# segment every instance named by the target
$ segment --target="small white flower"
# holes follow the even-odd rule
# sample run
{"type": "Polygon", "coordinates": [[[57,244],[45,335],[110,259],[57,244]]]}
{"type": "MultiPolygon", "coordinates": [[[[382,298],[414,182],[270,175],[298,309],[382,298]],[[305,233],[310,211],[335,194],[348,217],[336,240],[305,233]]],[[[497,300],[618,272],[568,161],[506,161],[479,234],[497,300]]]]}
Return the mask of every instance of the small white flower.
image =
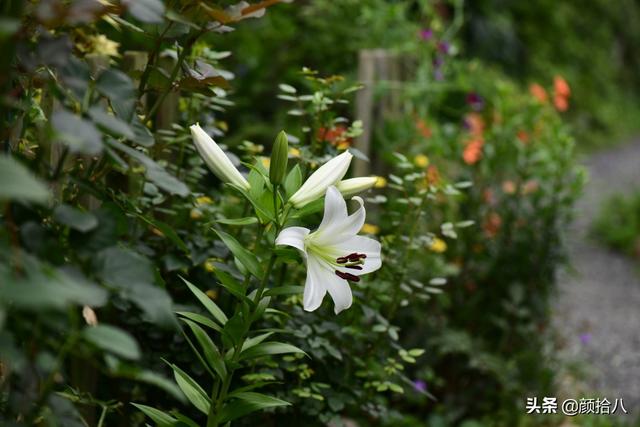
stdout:
{"type": "Polygon", "coordinates": [[[201,156],[214,174],[223,181],[234,184],[245,190],[249,190],[250,186],[248,182],[236,168],[228,157],[224,152],[208,134],[197,124],[190,126],[191,133],[196,147],[201,156]]]}
{"type": "Polygon", "coordinates": [[[340,191],[343,196],[345,197],[359,193],[367,190],[375,186],[376,182],[378,181],[378,177],[360,177],[356,178],[353,178],[340,181],[336,184],[336,188],[340,191]]]}
{"type": "Polygon", "coordinates": [[[296,208],[300,208],[313,201],[323,196],[329,186],[334,185],[346,174],[353,156],[347,150],[345,152],[335,157],[324,164],[315,171],[297,191],[293,194],[289,200],[296,208]]]}
{"type": "Polygon", "coordinates": [[[364,223],[366,214],[361,197],[353,197],[361,205],[353,214],[348,215],[346,203],[337,188],[331,185],[326,191],[323,221],[315,232],[303,227],[288,227],[281,231],[276,240],[276,245],[287,245],[299,249],[306,260],[307,274],[303,298],[303,306],[306,311],[314,311],[320,306],[325,295],[328,291],[334,302],[334,310],[336,314],[352,305],[352,294],[348,281],[359,282],[359,276],[379,269],[381,265],[381,244],[373,239],[357,235],[364,223]]]}

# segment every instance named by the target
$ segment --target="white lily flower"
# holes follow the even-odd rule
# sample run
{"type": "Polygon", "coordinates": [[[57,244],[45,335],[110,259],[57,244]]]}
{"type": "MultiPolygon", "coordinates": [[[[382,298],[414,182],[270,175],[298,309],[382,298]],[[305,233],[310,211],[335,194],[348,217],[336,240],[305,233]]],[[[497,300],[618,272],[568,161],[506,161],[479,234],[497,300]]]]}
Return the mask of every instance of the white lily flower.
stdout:
{"type": "Polygon", "coordinates": [[[357,235],[365,221],[365,211],[362,198],[356,196],[352,199],[359,202],[360,206],[352,215],[348,214],[345,200],[335,186],[330,186],[326,191],[323,221],[315,232],[303,227],[289,227],[282,230],[276,240],[276,245],[286,245],[294,247],[301,251],[305,259],[307,267],[307,274],[303,298],[303,306],[306,311],[314,311],[320,306],[325,295],[329,293],[334,302],[334,310],[336,314],[352,305],[352,293],[348,281],[359,282],[359,276],[379,269],[381,265],[381,246],[379,242],[370,238],[357,235]]]}
{"type": "Polygon", "coordinates": [[[232,183],[245,190],[249,190],[250,186],[248,182],[237,169],[225,153],[209,135],[197,124],[190,126],[191,133],[196,147],[201,156],[214,174],[220,179],[225,182],[232,183]]]}
{"type": "Polygon", "coordinates": [[[375,185],[378,180],[378,177],[359,177],[357,178],[353,178],[340,181],[336,184],[336,187],[341,193],[344,197],[350,196],[367,190],[371,188],[375,185]]]}
{"type": "Polygon", "coordinates": [[[324,164],[315,171],[297,191],[293,194],[289,200],[296,208],[300,208],[313,201],[323,196],[329,186],[334,185],[345,175],[349,167],[353,155],[347,151],[335,157],[324,164]]]}

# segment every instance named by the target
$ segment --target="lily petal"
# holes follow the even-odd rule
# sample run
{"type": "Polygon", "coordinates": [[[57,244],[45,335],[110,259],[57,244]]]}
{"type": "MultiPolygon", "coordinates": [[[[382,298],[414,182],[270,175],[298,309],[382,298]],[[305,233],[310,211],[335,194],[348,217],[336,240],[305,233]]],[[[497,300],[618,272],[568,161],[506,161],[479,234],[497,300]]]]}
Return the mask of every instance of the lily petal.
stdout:
{"type": "Polygon", "coordinates": [[[378,177],[358,177],[340,181],[336,184],[336,188],[341,192],[344,197],[350,196],[367,190],[375,186],[376,182],[378,181],[378,177]]]}
{"type": "Polygon", "coordinates": [[[353,274],[357,276],[370,273],[377,270],[381,267],[381,244],[377,241],[368,237],[362,236],[355,236],[345,241],[337,244],[333,246],[332,251],[343,254],[356,253],[366,254],[363,265],[361,265],[362,270],[358,270],[345,268],[340,268],[341,271],[353,274]]]}
{"type": "Polygon", "coordinates": [[[346,203],[337,189],[333,186],[328,188],[325,200],[325,217],[319,227],[313,234],[314,243],[320,245],[332,245],[346,240],[356,235],[365,223],[366,212],[363,199],[357,196],[352,198],[361,205],[353,214],[346,216],[346,203]],[[324,220],[329,213],[333,219],[329,221],[324,220]]]}
{"type": "Polygon", "coordinates": [[[330,295],[334,303],[334,310],[335,314],[339,314],[342,311],[351,307],[353,300],[352,292],[348,281],[342,279],[336,275],[334,270],[330,269],[327,265],[326,271],[325,284],[326,288],[330,295]]]}
{"type": "Polygon", "coordinates": [[[289,227],[282,230],[277,237],[275,243],[277,245],[285,245],[294,247],[304,253],[306,253],[305,248],[304,241],[305,237],[309,234],[310,230],[306,228],[302,227],[289,227]]]}
{"type": "MultiPolygon", "coordinates": [[[[303,308],[307,311],[313,311],[319,308],[327,291],[326,286],[328,275],[327,268],[322,265],[321,261],[312,256],[307,259],[307,274],[303,297],[303,308]]],[[[339,278],[332,273],[333,277],[339,278]]]]}

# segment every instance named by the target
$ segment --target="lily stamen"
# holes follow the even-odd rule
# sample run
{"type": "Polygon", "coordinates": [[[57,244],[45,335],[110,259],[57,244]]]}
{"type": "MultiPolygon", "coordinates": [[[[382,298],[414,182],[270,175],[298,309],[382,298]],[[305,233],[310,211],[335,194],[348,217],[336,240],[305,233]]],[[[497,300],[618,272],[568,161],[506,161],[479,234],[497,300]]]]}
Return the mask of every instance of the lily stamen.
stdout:
{"type": "Polygon", "coordinates": [[[360,280],[361,279],[357,276],[349,273],[342,272],[338,270],[335,270],[335,274],[339,277],[345,280],[356,282],[359,282],[360,280]]]}

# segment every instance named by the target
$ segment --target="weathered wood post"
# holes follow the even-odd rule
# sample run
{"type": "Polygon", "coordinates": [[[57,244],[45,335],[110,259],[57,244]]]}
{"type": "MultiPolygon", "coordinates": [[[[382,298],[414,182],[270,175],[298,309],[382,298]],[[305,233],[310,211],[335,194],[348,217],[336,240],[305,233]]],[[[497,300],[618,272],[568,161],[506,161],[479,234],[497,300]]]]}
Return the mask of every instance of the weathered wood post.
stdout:
{"type": "Polygon", "coordinates": [[[375,147],[371,144],[375,127],[374,124],[382,123],[387,119],[400,113],[402,106],[400,91],[400,87],[402,75],[402,64],[401,57],[397,54],[384,49],[366,49],[360,51],[358,65],[358,81],[366,86],[357,94],[356,103],[356,118],[363,121],[363,133],[356,141],[355,147],[363,153],[370,159],[370,163],[357,159],[354,163],[354,176],[362,176],[370,174],[373,169],[380,169],[374,166],[378,163],[375,147]]]}

